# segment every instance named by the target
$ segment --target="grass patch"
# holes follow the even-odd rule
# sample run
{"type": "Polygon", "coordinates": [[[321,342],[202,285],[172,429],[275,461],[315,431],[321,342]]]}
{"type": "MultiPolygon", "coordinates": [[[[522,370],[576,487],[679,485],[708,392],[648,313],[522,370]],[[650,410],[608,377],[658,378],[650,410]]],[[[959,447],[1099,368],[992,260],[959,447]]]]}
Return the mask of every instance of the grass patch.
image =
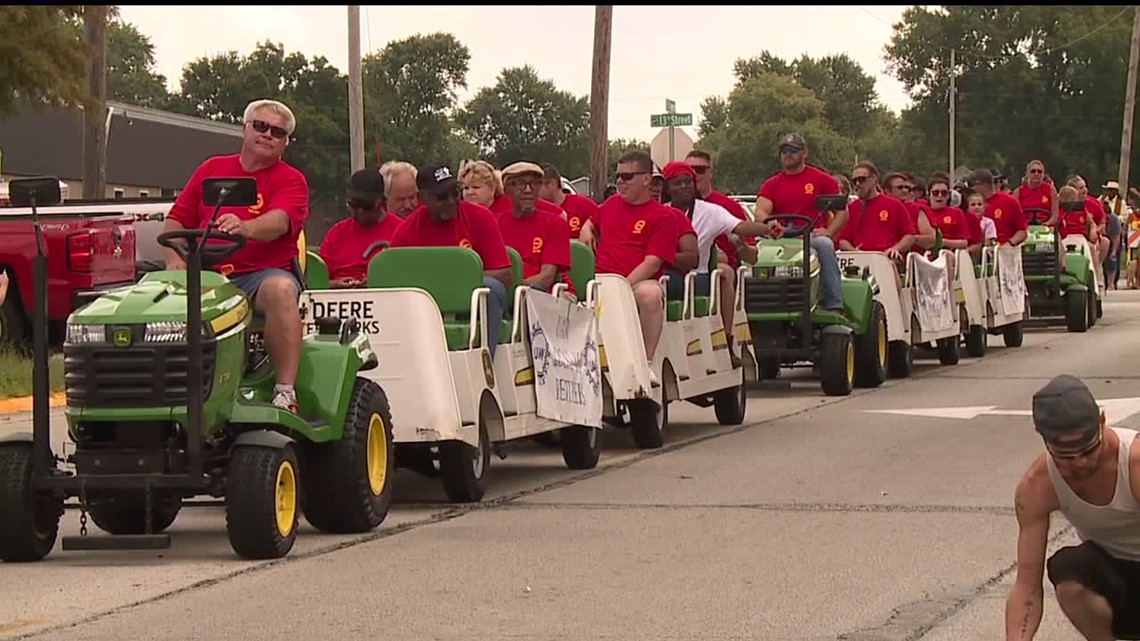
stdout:
{"type": "MultiPolygon", "coordinates": [[[[11,350],[0,348],[0,399],[23,397],[31,395],[33,387],[32,376],[32,361],[30,357],[11,350]]],[[[49,376],[51,392],[63,391],[64,386],[63,357],[61,353],[57,353],[49,355],[49,376]]]]}

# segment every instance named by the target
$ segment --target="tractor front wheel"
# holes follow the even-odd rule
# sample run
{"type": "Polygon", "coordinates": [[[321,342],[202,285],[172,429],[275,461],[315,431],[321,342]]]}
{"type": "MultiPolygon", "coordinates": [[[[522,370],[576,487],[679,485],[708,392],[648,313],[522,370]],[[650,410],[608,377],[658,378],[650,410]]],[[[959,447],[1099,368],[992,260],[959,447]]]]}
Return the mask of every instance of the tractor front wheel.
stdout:
{"type": "Polygon", "coordinates": [[[241,445],[232,449],[226,482],[225,505],[228,538],[234,551],[243,558],[257,560],[281,558],[288,554],[295,542],[300,503],[298,461],[292,446],[276,447],[241,445]]]}

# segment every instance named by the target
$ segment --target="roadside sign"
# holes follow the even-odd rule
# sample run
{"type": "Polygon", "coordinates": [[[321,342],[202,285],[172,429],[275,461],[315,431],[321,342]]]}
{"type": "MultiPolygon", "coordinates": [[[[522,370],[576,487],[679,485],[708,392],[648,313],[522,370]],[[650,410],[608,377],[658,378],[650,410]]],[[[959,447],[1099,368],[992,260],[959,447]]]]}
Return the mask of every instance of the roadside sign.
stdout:
{"type": "Polygon", "coordinates": [[[676,113],[676,102],[670,99],[666,99],[665,103],[666,105],[665,109],[668,114],[676,113]]]}
{"type": "Polygon", "coordinates": [[[659,128],[666,127],[673,127],[692,126],[693,120],[693,113],[680,114],[674,113],[666,113],[664,114],[655,114],[651,115],[651,127],[659,128]]]}

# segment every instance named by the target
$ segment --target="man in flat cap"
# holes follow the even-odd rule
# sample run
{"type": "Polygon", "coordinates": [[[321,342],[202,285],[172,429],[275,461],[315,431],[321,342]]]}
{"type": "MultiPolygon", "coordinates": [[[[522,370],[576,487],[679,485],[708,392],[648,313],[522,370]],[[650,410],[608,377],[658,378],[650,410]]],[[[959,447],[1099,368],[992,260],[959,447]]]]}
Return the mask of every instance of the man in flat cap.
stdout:
{"type": "Polygon", "coordinates": [[[1034,638],[1043,614],[1043,575],[1047,572],[1062,611],[1087,641],[1111,641],[1115,639],[1140,639],[1140,451],[1135,430],[1109,427],[1090,390],[1076,377],[1061,374],[1034,395],[1032,410],[1035,427],[1044,441],[1046,451],[1034,461],[1019,482],[1015,494],[1015,510],[1019,528],[1017,547],[1017,574],[1006,605],[1006,641],[1028,641],[1034,638]],[[1083,543],[1062,548],[1045,561],[1051,513],[1059,511],[1074,528],[1083,543]]]}

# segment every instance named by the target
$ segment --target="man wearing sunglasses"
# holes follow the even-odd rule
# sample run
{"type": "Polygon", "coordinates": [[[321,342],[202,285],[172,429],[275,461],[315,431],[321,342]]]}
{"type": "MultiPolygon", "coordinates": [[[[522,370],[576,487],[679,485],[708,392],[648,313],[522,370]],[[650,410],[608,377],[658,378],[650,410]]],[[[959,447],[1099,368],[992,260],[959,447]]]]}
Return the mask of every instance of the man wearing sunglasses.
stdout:
{"type": "Polygon", "coordinates": [[[1045,451],[1030,465],[1015,490],[1015,513],[1019,528],[1017,544],[1017,573],[1005,608],[1007,641],[1030,641],[1036,633],[1043,614],[1043,577],[1047,573],[1062,611],[1086,640],[1140,639],[1140,451],[1134,430],[1106,426],[1106,420],[1089,389],[1076,377],[1061,374],[1033,395],[1032,412],[1035,429],[1044,441],[1045,451]],[[1045,561],[1049,540],[1050,514],[1059,511],[1083,541],[1079,545],[1063,547],[1045,561]]]}
{"type": "Polygon", "coordinates": [[[835,240],[849,218],[845,210],[819,214],[815,208],[816,196],[841,194],[839,184],[832,175],[806,163],[809,148],[801,134],[789,133],[781,138],[778,145],[783,170],[766,180],[758,192],[754,215],[756,222],[763,222],[771,214],[795,214],[817,219],[810,243],[819,261],[825,309],[841,313],[843,309],[841,278],[836,251],[835,240]]]}
{"type": "Polygon", "coordinates": [[[543,169],[536,164],[523,161],[511,164],[502,170],[502,178],[505,194],[511,202],[512,210],[498,215],[498,224],[505,244],[519,252],[522,261],[524,285],[547,292],[557,283],[566,283],[570,293],[575,293],[568,275],[571,265],[570,229],[566,221],[558,214],[538,208],[538,201],[545,177],[543,169]]]}
{"type": "Polygon", "coordinates": [[[484,285],[490,289],[488,300],[488,349],[493,359],[499,336],[498,328],[505,316],[507,290],[513,285],[510,261],[497,221],[488,208],[460,199],[461,190],[456,176],[447,165],[427,165],[418,169],[416,179],[421,205],[406,218],[391,240],[390,247],[467,247],[476,252],[482,260],[484,268],[484,285]]]}
{"type": "Polygon", "coordinates": [[[1044,209],[1049,211],[1050,215],[1045,224],[1051,227],[1059,220],[1059,202],[1056,188],[1046,179],[1044,162],[1034,159],[1027,164],[1026,173],[1023,184],[1019,185],[1013,194],[1018,200],[1023,210],[1034,209],[1044,209]]]}
{"type": "MultiPolygon", "coordinates": [[[[295,116],[286,105],[274,100],[258,100],[249,104],[244,113],[241,151],[236,154],[209,158],[195,170],[166,218],[164,231],[201,228],[207,224],[214,208],[202,205],[202,183],[207,178],[253,177],[257,182],[259,202],[249,207],[223,207],[216,223],[219,231],[246,237],[247,243],[221,264],[208,267],[225,275],[253,301],[255,311],[264,317],[266,346],[277,378],[273,405],[298,412],[294,385],[299,363],[303,331],[298,302],[303,286],[300,272],[298,239],[308,215],[309,189],[303,173],[281,160],[296,124],[295,116]]],[[[171,249],[165,249],[167,269],[185,269],[185,263],[171,249]]]]}
{"type": "MultiPolygon", "coordinates": [[[[718,191],[713,188],[714,170],[710,153],[695,148],[687,154],[685,160],[696,174],[696,188],[700,198],[705,201],[722,207],[739,220],[746,221],[750,220],[742,205],[737,201],[718,191]]],[[[754,264],[758,256],[754,237],[731,239],[725,235],[716,237],[716,245],[724,256],[727,264],[734,270],[739,266],[741,259],[750,264],[754,264]]]]}
{"type": "Polygon", "coordinates": [[[384,204],[384,179],[376,169],[363,169],[352,174],[347,192],[347,204],[350,215],[333,225],[326,234],[320,246],[320,255],[328,267],[331,287],[336,288],[351,288],[364,286],[369,257],[363,255],[377,241],[390,241],[402,222],[399,218],[386,212],[384,204]]]}
{"type": "Polygon", "coordinates": [[[904,256],[913,244],[917,231],[914,220],[902,202],[879,190],[879,169],[872,163],[864,160],[853,168],[851,181],[858,199],[848,204],[849,220],[839,234],[838,243],[841,250],[854,251],[883,252],[894,261],[901,271],[905,267],[904,256]]]}

